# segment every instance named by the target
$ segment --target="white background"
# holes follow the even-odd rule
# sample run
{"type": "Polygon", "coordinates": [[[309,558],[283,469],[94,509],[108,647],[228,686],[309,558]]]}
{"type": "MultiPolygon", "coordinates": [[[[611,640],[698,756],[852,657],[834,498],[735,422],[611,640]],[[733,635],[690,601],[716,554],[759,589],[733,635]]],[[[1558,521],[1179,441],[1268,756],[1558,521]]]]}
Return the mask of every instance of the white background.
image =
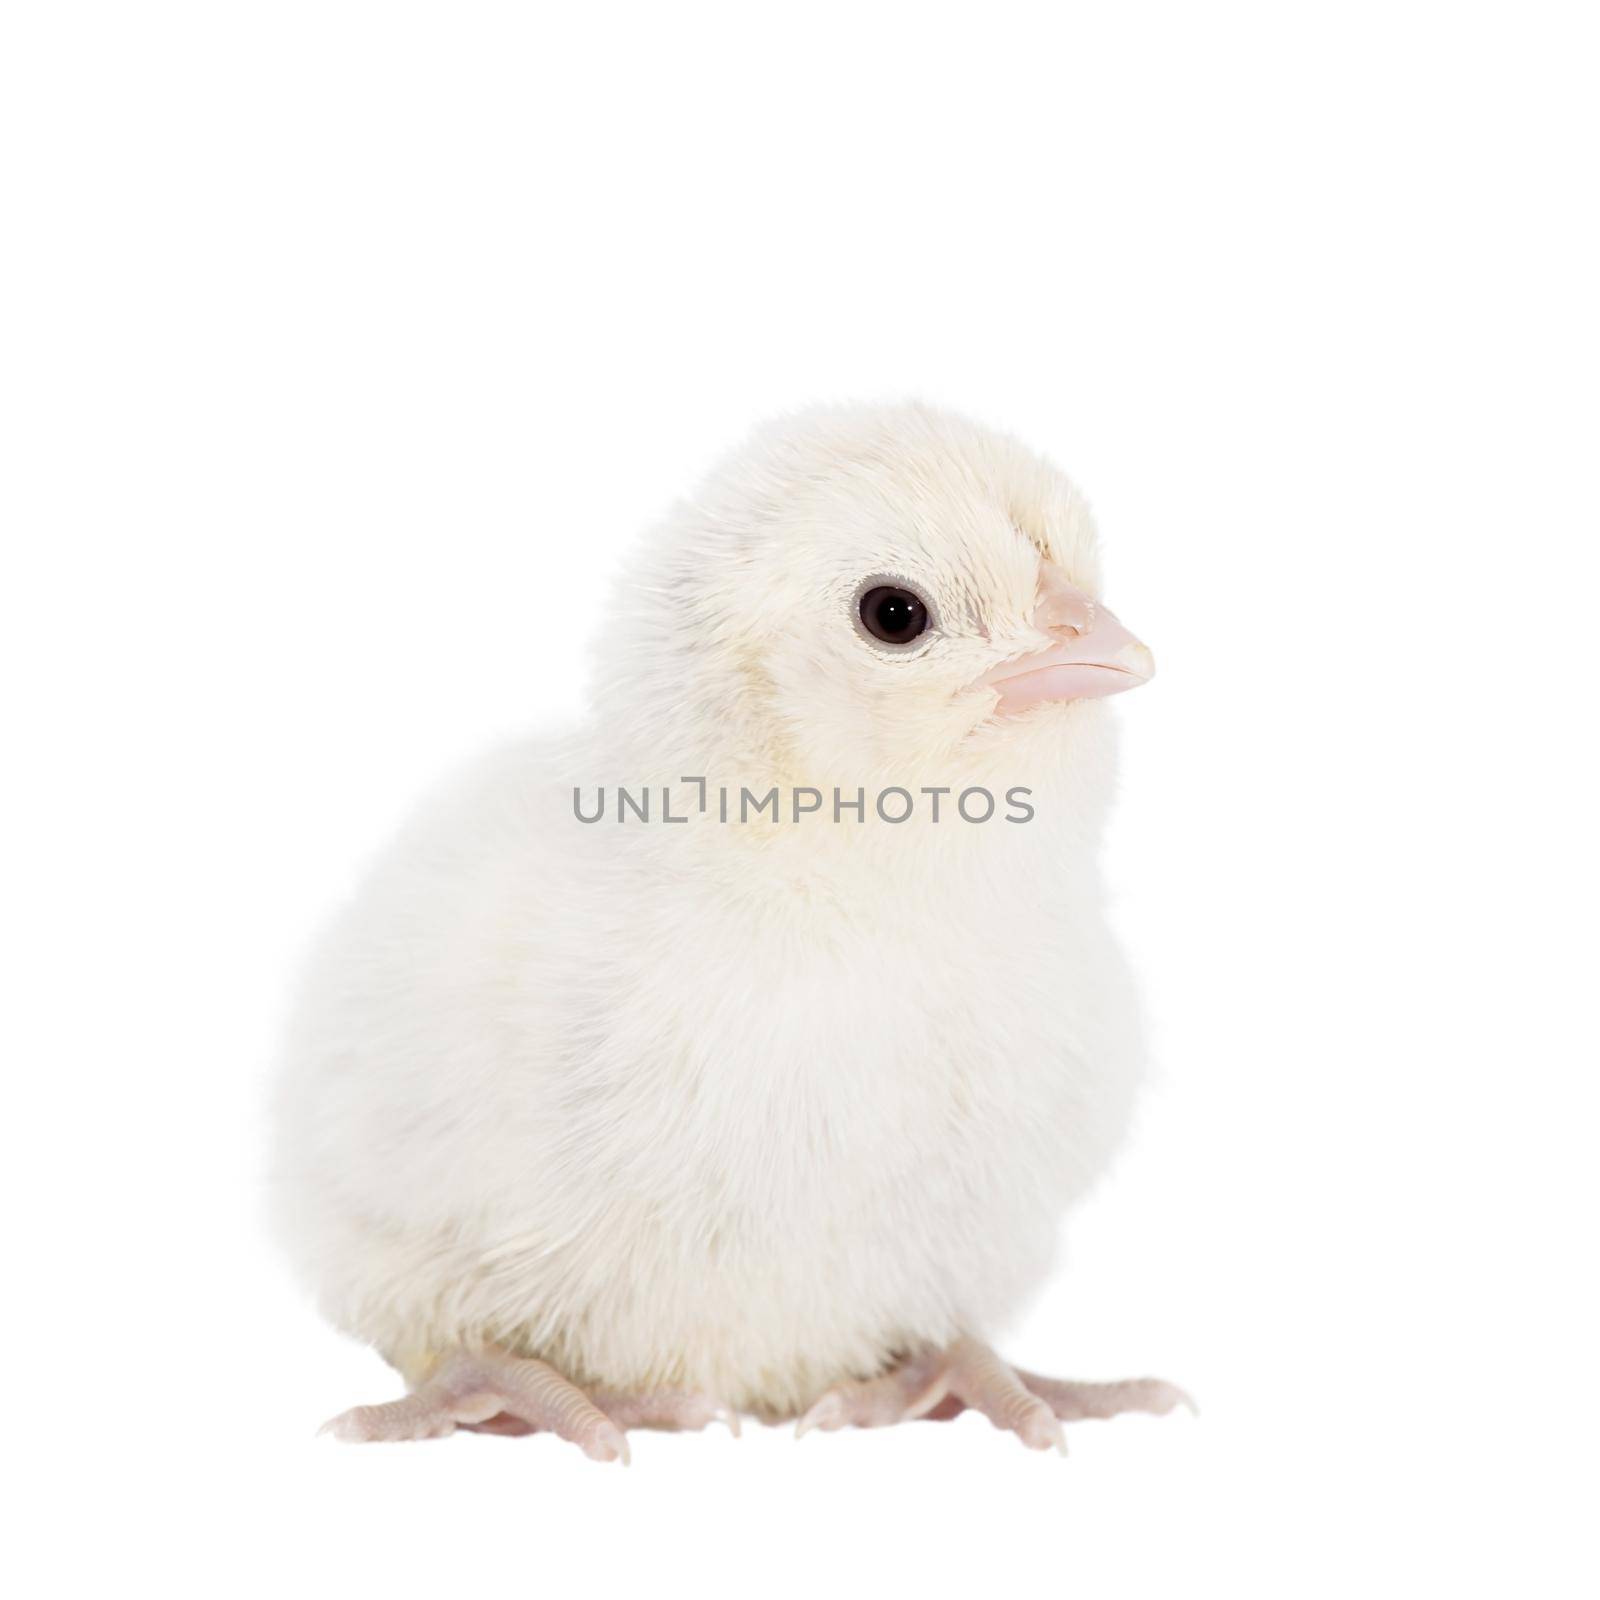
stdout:
{"type": "Polygon", "coordinates": [[[1581,6],[371,6],[10,4],[0,25],[3,293],[4,1068],[7,1564],[17,1593],[607,1593],[1588,1594],[1595,1591],[1596,670],[1596,46],[1581,6]],[[325,1415],[396,1392],[392,1373],[316,1321],[261,1234],[259,1113],[292,971],[311,931],[425,784],[493,739],[574,708],[604,579],[655,515],[759,416],[816,399],[909,395],[960,408],[1048,450],[1085,486],[1101,517],[1113,605],[1156,649],[1157,683],[1122,704],[1128,760],[1110,867],[1155,1024],[1161,1076],[1119,1173],[1069,1225],[1064,1266],[1005,1348],[1028,1365],[1082,1377],[1157,1371],[1191,1387],[1204,1416],[1077,1427],[1069,1460],[1033,1456],[977,1419],[847,1436],[641,1436],[631,1470],[597,1467],[548,1437],[359,1449],[312,1438],[325,1415]]]}

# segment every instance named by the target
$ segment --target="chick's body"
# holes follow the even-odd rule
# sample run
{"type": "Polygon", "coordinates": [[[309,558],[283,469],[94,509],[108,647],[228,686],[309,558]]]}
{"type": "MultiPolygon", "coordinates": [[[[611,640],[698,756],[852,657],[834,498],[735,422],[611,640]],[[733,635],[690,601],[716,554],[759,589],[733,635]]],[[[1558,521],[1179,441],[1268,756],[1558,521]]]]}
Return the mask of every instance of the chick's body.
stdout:
{"type": "Polygon", "coordinates": [[[817,413],[770,430],[678,514],[625,586],[606,637],[593,719],[578,732],[504,751],[443,794],[396,844],[322,943],[300,1011],[280,1102],[278,1190],[286,1240],[328,1315],[420,1383],[445,1351],[489,1348],[542,1360],[579,1386],[614,1393],[697,1389],[764,1416],[794,1414],[834,1385],[1002,1326],[1046,1272],[1062,1212],[1105,1168],[1126,1124],[1140,1061],[1133,995],[1105,916],[1095,854],[1111,767],[1111,730],[1096,700],[1059,701],[996,719],[994,690],[970,686],[988,663],[1036,646],[1041,567],[1065,571],[1086,592],[1095,581],[1089,523],[1073,493],[1037,458],[955,419],[912,409],[817,413]],[[880,572],[914,580],[941,632],[912,660],[834,622],[880,572]],[[873,805],[887,785],[908,791],[914,815],[893,825],[873,805]],[[617,786],[650,793],[650,820],[619,819],[617,786]],[[994,816],[969,823],[955,801],[972,788],[996,796],[994,816]],[[814,785],[822,805],[793,820],[794,787],[814,785]],[[779,819],[740,806],[778,786],[779,819]]]}

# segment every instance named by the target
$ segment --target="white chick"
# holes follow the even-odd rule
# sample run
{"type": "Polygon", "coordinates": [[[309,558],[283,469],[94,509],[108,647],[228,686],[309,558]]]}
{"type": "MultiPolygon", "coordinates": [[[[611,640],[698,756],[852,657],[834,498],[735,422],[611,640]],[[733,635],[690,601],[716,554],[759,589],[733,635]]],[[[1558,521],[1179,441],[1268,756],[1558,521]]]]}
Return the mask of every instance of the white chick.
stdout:
{"type": "Polygon", "coordinates": [[[378,1349],[409,1383],[406,1399],[346,1412],[328,1427],[360,1440],[436,1436],[459,1426],[557,1432],[599,1460],[626,1459],[629,1426],[692,1427],[743,1412],[825,1428],[978,1410],[1034,1447],[1062,1443],[1061,1420],[1172,1408],[1183,1396],[1159,1380],[1072,1384],[1009,1369],[983,1343],[1012,1318],[1049,1269],[1061,1215],[1105,1170],[1127,1127],[1141,1060],[1134,995],[1105,918],[1096,853],[1113,772],[1112,729],[1102,697],[1148,678],[1151,657],[1100,604],[1095,534],[1082,499],[1052,467],[1011,440],[923,407],[818,409],[762,429],[668,519],[622,583],[602,633],[590,720],[578,731],[503,752],[443,796],[401,838],[319,949],[278,1103],[277,1201],[289,1248],[329,1318],[378,1349]]]}

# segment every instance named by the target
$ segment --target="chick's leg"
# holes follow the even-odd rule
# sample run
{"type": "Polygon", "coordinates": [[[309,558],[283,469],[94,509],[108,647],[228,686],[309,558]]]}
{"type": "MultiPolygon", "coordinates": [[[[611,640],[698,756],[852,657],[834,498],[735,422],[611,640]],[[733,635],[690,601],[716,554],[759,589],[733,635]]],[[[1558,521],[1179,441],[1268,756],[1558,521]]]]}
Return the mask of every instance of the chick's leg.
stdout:
{"type": "Polygon", "coordinates": [[[404,1399],[381,1405],[357,1407],[331,1420],[323,1429],[343,1439],[362,1441],[417,1439],[444,1436],[456,1428],[489,1425],[503,1417],[522,1427],[495,1431],[550,1431],[579,1445],[593,1460],[629,1460],[624,1429],[577,1387],[544,1362],[499,1353],[458,1351],[446,1356],[421,1385],[404,1399]]]}
{"type": "Polygon", "coordinates": [[[969,1408],[984,1414],[997,1428],[1014,1433],[1031,1448],[1066,1448],[1062,1422],[1109,1417],[1131,1410],[1163,1415],[1179,1405],[1194,1406],[1183,1391],[1158,1379],[1142,1379],[1108,1383],[1077,1383],[1045,1378],[1011,1369],[987,1347],[973,1340],[960,1340],[945,1351],[919,1356],[878,1378],[841,1385],[825,1393],[797,1423],[797,1438],[813,1428],[831,1430],[847,1426],[877,1426],[924,1417],[943,1420],[969,1408]]]}

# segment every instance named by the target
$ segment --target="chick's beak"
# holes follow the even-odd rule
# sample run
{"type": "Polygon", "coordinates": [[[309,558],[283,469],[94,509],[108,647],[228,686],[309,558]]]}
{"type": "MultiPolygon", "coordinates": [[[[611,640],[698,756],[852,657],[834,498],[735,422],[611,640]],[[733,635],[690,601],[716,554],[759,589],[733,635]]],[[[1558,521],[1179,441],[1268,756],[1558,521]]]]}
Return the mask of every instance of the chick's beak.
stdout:
{"type": "Polygon", "coordinates": [[[1039,603],[1033,621],[1037,630],[1056,641],[1043,650],[998,665],[978,680],[997,692],[1000,711],[1020,711],[1038,703],[1107,696],[1140,686],[1154,674],[1152,653],[1125,628],[1108,609],[1068,582],[1060,570],[1048,564],[1042,568],[1039,603]]]}

